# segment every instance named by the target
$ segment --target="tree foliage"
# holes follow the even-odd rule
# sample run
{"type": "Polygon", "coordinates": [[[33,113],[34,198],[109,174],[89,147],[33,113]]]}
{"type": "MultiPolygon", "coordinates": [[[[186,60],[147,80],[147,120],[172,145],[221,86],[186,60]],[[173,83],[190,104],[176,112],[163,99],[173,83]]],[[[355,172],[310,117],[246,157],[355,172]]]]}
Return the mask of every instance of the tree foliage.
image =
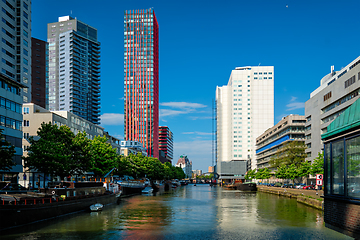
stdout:
{"type": "Polygon", "coordinates": [[[15,154],[15,147],[5,140],[3,134],[2,135],[3,129],[0,129],[0,171],[7,171],[11,170],[12,167],[16,165],[14,161],[13,162],[13,158],[15,154]]]}
{"type": "Polygon", "coordinates": [[[112,147],[110,143],[108,143],[106,137],[103,137],[97,136],[90,142],[91,146],[91,152],[90,150],[91,159],[90,157],[91,162],[91,166],[90,171],[95,172],[93,173],[97,176],[102,176],[104,175],[114,168],[116,165],[117,154],[115,149],[112,147]]]}
{"type": "Polygon", "coordinates": [[[74,164],[72,151],[73,147],[72,142],[74,135],[67,126],[63,126],[59,127],[50,123],[42,123],[37,133],[40,138],[36,140],[32,137],[29,138],[30,146],[28,149],[28,156],[24,158],[25,167],[35,171],[50,175],[64,177],[73,174],[76,170],[76,164],[74,164]]]}
{"type": "Polygon", "coordinates": [[[244,178],[247,180],[251,180],[256,178],[256,169],[252,169],[254,170],[249,170],[246,174],[244,178]]]}
{"type": "Polygon", "coordinates": [[[311,169],[310,174],[313,175],[320,174],[324,174],[324,156],[323,152],[319,152],[318,155],[319,156],[315,158],[311,167],[311,169]]]}
{"type": "Polygon", "coordinates": [[[290,166],[291,164],[295,164],[295,166],[299,166],[301,163],[305,161],[306,155],[305,151],[306,147],[305,143],[302,141],[292,141],[285,143],[282,147],[277,150],[276,154],[273,155],[270,161],[270,164],[271,168],[277,168],[282,165],[286,165],[290,166]]]}

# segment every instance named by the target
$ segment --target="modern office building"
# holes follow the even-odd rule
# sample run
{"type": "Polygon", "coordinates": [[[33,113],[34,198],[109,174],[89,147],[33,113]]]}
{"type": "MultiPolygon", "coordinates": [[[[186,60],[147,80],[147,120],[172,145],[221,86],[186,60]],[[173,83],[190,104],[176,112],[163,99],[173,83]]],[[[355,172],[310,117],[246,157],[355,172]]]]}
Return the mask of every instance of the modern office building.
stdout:
{"type": "Polygon", "coordinates": [[[159,134],[159,42],[159,26],[153,9],[146,9],[144,10],[129,10],[124,12],[124,136],[125,140],[136,141],[141,142],[148,152],[148,156],[159,158],[158,136],[159,134]]]}
{"type": "Polygon", "coordinates": [[[217,128],[216,140],[217,144],[216,168],[216,172],[220,180],[223,179],[229,180],[240,179],[244,179],[245,174],[248,169],[256,169],[257,164],[255,159],[256,137],[260,135],[267,129],[274,125],[274,66],[257,66],[255,67],[238,67],[232,71],[228,83],[228,85],[216,88],[216,106],[217,128]]]}
{"type": "Polygon", "coordinates": [[[178,163],[174,166],[182,168],[186,176],[186,178],[191,178],[192,176],[192,171],[193,173],[192,166],[192,161],[189,161],[188,157],[185,155],[181,155],[177,162],[178,163]]]}
{"type": "Polygon", "coordinates": [[[323,151],[323,143],[321,139],[321,134],[327,133],[327,126],[359,98],[360,86],[360,56],[336,73],[333,66],[331,68],[331,72],[322,78],[320,82],[320,86],[310,94],[310,99],[305,104],[305,116],[307,121],[305,127],[305,133],[307,149],[306,150],[307,156],[306,161],[313,161],[318,155],[318,153],[323,151]]]}
{"type": "Polygon", "coordinates": [[[69,16],[59,17],[58,22],[50,23],[48,25],[49,61],[49,110],[54,111],[68,111],[95,124],[99,124],[100,110],[100,44],[97,39],[97,29],[69,16]]]}
{"type": "Polygon", "coordinates": [[[168,160],[172,161],[173,157],[173,134],[167,126],[160,126],[159,129],[159,151],[163,151],[165,156],[168,160]]]}
{"type": "Polygon", "coordinates": [[[0,63],[1,73],[13,80],[26,86],[21,93],[24,102],[27,103],[31,101],[31,0],[4,0],[0,2],[2,10],[1,15],[2,21],[0,22],[0,26],[2,30],[0,46],[2,51],[0,53],[1,62],[0,63]]]}
{"type": "Polygon", "coordinates": [[[15,80],[8,77],[0,73],[0,127],[5,140],[15,147],[15,155],[13,161],[17,164],[9,171],[0,171],[0,181],[10,181],[14,183],[18,183],[18,173],[22,171],[22,141],[21,143],[22,135],[22,129],[23,121],[22,108],[21,108],[23,100],[21,94],[21,88],[26,87],[15,80]]]}
{"type": "MultiPolygon", "coordinates": [[[[291,141],[296,141],[305,142],[305,123],[306,121],[305,116],[295,115],[292,114],[282,118],[276,125],[268,129],[262,134],[256,138],[256,153],[257,169],[264,168],[270,168],[271,166],[269,162],[273,156],[277,154],[278,150],[284,147],[284,143],[285,144],[291,141]]],[[[270,170],[275,170],[274,168],[270,170]]]]}
{"type": "Polygon", "coordinates": [[[31,98],[32,96],[31,102],[44,108],[48,109],[48,77],[48,43],[39,39],[31,38],[31,79],[31,98]]]}

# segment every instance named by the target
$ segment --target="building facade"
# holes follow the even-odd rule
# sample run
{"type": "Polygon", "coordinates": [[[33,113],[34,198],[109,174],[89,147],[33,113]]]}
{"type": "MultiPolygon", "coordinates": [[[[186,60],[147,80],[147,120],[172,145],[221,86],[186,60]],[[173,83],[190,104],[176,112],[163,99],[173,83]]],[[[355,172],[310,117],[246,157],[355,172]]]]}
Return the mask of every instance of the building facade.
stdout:
{"type": "Polygon", "coordinates": [[[14,183],[19,182],[17,177],[19,172],[22,172],[22,145],[21,141],[22,137],[22,132],[23,118],[21,106],[22,106],[23,99],[21,95],[21,88],[25,87],[25,86],[10,78],[0,73],[0,128],[5,140],[15,147],[15,155],[13,160],[16,165],[9,171],[0,171],[0,181],[10,181],[14,183]]]}
{"type": "Polygon", "coordinates": [[[39,39],[31,38],[31,69],[31,102],[44,108],[48,110],[48,92],[49,88],[48,83],[48,43],[39,39]]]}
{"type": "Polygon", "coordinates": [[[97,29],[69,16],[59,17],[58,22],[48,23],[49,63],[49,110],[54,111],[68,111],[95,124],[99,124],[100,114],[100,44],[97,39],[97,29]]]}
{"type": "Polygon", "coordinates": [[[255,169],[257,165],[255,157],[255,153],[256,137],[260,135],[267,129],[274,125],[274,66],[258,66],[256,67],[238,67],[232,71],[227,85],[216,88],[216,105],[217,127],[216,141],[217,143],[216,169],[219,179],[243,179],[248,168],[255,169]]]}
{"type": "Polygon", "coordinates": [[[159,153],[158,141],[159,127],[159,26],[153,9],[146,9],[144,10],[131,10],[125,11],[124,18],[124,136],[125,140],[136,141],[141,142],[148,152],[148,156],[152,156],[158,159],[159,153]]]}
{"type": "Polygon", "coordinates": [[[172,161],[173,157],[173,134],[167,126],[160,126],[159,129],[159,151],[163,151],[165,156],[164,157],[171,161],[172,161]]]}
{"type": "Polygon", "coordinates": [[[193,173],[192,167],[192,163],[188,158],[186,155],[181,155],[177,162],[178,163],[174,166],[182,168],[186,176],[186,178],[191,178],[192,176],[192,171],[193,173]]]}
{"type": "Polygon", "coordinates": [[[360,86],[360,56],[339,71],[337,73],[332,66],[331,72],[322,78],[320,82],[320,86],[310,94],[310,99],[305,104],[306,130],[305,135],[306,139],[305,142],[307,146],[306,151],[307,155],[306,161],[313,161],[318,155],[318,153],[323,151],[323,143],[320,135],[326,133],[328,125],[335,119],[353,103],[359,98],[360,86]]]}
{"type": "Polygon", "coordinates": [[[271,128],[267,129],[263,134],[256,138],[256,153],[257,169],[264,168],[270,168],[270,161],[272,157],[276,155],[278,150],[282,148],[288,142],[292,141],[305,142],[305,125],[306,121],[305,116],[295,115],[292,114],[282,118],[276,125],[271,128]]]}
{"type": "Polygon", "coordinates": [[[0,2],[0,6],[2,9],[0,27],[2,28],[0,45],[1,47],[0,57],[1,59],[0,66],[2,74],[19,83],[26,86],[21,93],[24,102],[27,103],[31,101],[31,0],[4,0],[0,2]]]}

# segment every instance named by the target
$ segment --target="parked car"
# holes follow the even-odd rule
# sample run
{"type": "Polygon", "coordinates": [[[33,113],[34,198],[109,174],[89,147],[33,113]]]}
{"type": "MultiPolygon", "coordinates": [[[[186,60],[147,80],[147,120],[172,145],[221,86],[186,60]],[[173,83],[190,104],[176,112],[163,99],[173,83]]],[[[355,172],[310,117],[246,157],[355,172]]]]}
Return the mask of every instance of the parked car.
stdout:
{"type": "Polygon", "coordinates": [[[282,185],[283,184],[278,182],[273,185],[276,187],[281,187],[282,185]]]}
{"type": "Polygon", "coordinates": [[[303,189],[315,189],[315,185],[311,184],[313,185],[308,185],[303,187],[303,189]]]}

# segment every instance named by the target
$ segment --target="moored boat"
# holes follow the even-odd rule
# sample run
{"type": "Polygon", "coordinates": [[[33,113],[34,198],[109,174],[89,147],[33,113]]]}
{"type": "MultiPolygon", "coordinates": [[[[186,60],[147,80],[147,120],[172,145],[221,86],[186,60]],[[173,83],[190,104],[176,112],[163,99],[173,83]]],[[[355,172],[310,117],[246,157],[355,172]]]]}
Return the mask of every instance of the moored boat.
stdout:
{"type": "Polygon", "coordinates": [[[94,212],[101,211],[102,211],[104,206],[102,205],[104,204],[98,203],[94,204],[90,206],[90,211],[94,212]]]}

